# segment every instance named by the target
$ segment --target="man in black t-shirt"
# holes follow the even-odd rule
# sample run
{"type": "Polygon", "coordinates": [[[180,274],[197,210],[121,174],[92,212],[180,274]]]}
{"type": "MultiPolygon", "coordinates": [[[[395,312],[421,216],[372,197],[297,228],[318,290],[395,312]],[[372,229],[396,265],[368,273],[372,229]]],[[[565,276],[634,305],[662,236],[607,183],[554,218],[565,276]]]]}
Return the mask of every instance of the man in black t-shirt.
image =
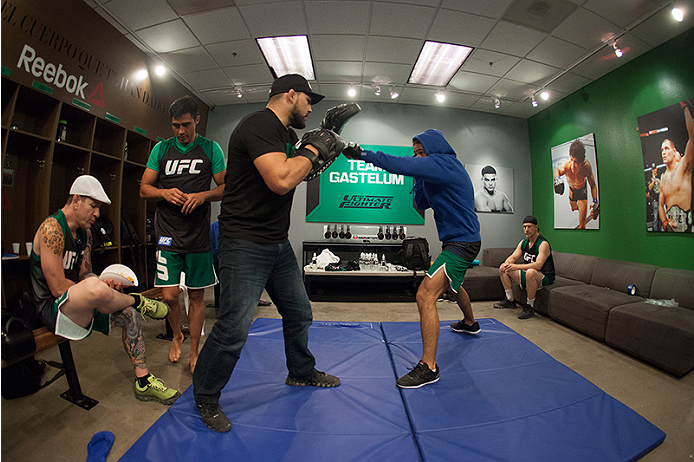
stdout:
{"type": "Polygon", "coordinates": [[[293,386],[335,387],[340,383],[338,378],[316,370],[314,358],[308,348],[308,330],[312,322],[312,310],[294,252],[288,240],[291,207],[295,188],[309,173],[313,165],[307,155],[318,154],[318,150],[310,144],[299,150],[294,149],[299,138],[292,128],[303,129],[312,105],[323,99],[323,95],[315,94],[303,76],[292,74],[275,79],[266,108],[243,118],[232,133],[229,144],[227,170],[219,220],[219,249],[221,292],[219,317],[201,350],[193,377],[195,401],[204,423],[217,432],[228,432],[232,426],[218,405],[221,391],[227,383],[245,344],[260,296],[265,288],[283,319],[286,364],[289,372],[286,383],[293,386]]]}

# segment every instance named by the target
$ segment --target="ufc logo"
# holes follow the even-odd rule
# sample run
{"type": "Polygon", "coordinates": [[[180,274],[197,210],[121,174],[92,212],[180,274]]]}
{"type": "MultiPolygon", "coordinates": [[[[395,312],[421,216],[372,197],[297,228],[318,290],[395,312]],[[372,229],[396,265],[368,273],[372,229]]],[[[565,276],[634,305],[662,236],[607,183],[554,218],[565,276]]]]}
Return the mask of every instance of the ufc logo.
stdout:
{"type": "Polygon", "coordinates": [[[524,256],[524,261],[527,263],[533,263],[535,260],[535,255],[530,255],[532,254],[525,253],[524,256]]]}
{"type": "Polygon", "coordinates": [[[204,163],[202,159],[184,159],[182,160],[170,160],[166,162],[165,169],[165,175],[169,176],[176,174],[181,175],[186,168],[190,174],[197,174],[201,173],[201,170],[197,169],[196,165],[204,163]]]}
{"type": "Polygon", "coordinates": [[[73,268],[78,259],[78,255],[76,252],[72,251],[66,251],[63,258],[63,266],[65,270],[69,270],[73,268]]]}

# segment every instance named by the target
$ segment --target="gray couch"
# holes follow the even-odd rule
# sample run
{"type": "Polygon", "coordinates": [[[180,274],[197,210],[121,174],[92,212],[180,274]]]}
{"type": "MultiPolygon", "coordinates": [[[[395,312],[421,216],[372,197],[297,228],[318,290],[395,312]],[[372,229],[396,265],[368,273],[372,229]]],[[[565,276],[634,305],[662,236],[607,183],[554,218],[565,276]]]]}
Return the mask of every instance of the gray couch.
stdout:
{"type": "MultiPolygon", "coordinates": [[[[694,271],[661,268],[656,266],[553,251],[556,271],[555,283],[538,291],[535,303],[536,311],[673,375],[681,377],[694,368],[694,271]],[[647,303],[648,299],[667,300],[674,299],[680,306],[665,306],[647,303]],[[626,290],[631,283],[637,287],[636,295],[629,295],[626,290]]],[[[472,289],[471,300],[500,300],[504,295],[498,276],[498,267],[514,249],[484,249],[481,266],[468,270],[463,287],[472,289]]],[[[514,298],[520,303],[525,303],[527,295],[514,283],[514,298]]]]}

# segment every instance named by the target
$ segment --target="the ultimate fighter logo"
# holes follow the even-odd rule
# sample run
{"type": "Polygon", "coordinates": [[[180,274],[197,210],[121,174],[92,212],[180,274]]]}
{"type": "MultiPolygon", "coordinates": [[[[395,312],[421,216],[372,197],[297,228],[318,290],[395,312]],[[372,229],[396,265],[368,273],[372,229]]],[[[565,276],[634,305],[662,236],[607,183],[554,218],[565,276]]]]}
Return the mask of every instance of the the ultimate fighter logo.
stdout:
{"type": "Polygon", "coordinates": [[[393,200],[393,196],[377,196],[351,195],[345,195],[342,202],[339,207],[342,208],[351,208],[374,209],[390,209],[393,200]]]}

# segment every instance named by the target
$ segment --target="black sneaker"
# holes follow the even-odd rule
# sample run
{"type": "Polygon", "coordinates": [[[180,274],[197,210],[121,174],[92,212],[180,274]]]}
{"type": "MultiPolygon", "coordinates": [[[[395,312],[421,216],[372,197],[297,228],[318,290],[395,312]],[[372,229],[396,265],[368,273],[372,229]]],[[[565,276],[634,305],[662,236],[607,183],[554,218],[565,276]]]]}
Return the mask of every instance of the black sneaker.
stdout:
{"type": "Polygon", "coordinates": [[[196,403],[196,406],[201,415],[203,421],[207,427],[217,432],[223,433],[230,431],[232,425],[217,403],[196,403]]]}
{"type": "Polygon", "coordinates": [[[335,387],[340,385],[340,379],[336,377],[314,369],[314,376],[310,379],[299,379],[288,376],[285,382],[287,385],[300,387],[309,386],[328,388],[335,387]]]}
{"type": "Polygon", "coordinates": [[[534,308],[528,304],[525,304],[523,308],[521,313],[519,314],[518,319],[527,319],[534,316],[535,315],[534,310],[534,308]]]}
{"type": "Polygon", "coordinates": [[[466,324],[462,320],[451,324],[450,326],[454,332],[470,334],[474,335],[478,334],[481,330],[478,322],[474,322],[471,326],[466,324]]]}
{"type": "Polygon", "coordinates": [[[401,388],[419,388],[427,384],[435,382],[439,380],[439,368],[437,366],[435,371],[430,370],[429,366],[421,360],[410,372],[396,381],[396,385],[401,388]]]}
{"type": "Polygon", "coordinates": [[[516,306],[515,302],[508,299],[508,298],[504,297],[501,301],[495,304],[494,303],[494,308],[499,309],[509,309],[516,308],[516,306]]]}

